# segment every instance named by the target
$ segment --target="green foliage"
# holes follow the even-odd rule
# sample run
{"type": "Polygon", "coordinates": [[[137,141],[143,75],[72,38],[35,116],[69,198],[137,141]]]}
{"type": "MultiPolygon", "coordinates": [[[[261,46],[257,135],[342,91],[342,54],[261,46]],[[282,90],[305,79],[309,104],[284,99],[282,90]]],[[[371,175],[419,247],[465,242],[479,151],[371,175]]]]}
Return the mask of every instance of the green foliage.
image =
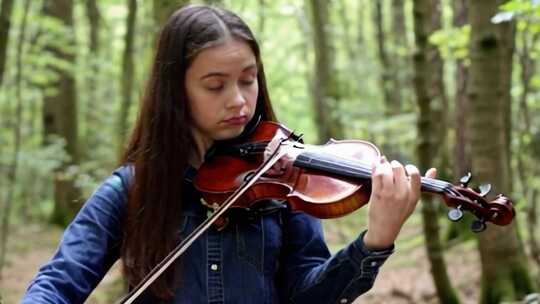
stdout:
{"type": "Polygon", "coordinates": [[[449,60],[453,60],[468,59],[468,49],[470,33],[470,25],[466,25],[461,27],[454,27],[446,29],[441,29],[434,32],[429,38],[429,42],[437,46],[440,52],[441,56],[445,59],[449,60]]]}
{"type": "Polygon", "coordinates": [[[30,70],[24,70],[29,73],[26,77],[33,85],[48,89],[45,94],[55,94],[54,90],[49,86],[59,80],[58,73],[62,71],[73,72],[74,66],[68,61],[57,57],[54,52],[60,52],[74,56],[77,53],[74,45],[74,33],[57,19],[40,15],[34,18],[34,22],[29,26],[29,30],[31,42],[28,48],[28,52],[24,60],[26,64],[33,68],[30,70]]]}
{"type": "Polygon", "coordinates": [[[535,16],[540,16],[540,1],[522,0],[512,0],[503,4],[500,8],[502,12],[507,12],[511,13],[516,16],[530,17],[535,16]]]}

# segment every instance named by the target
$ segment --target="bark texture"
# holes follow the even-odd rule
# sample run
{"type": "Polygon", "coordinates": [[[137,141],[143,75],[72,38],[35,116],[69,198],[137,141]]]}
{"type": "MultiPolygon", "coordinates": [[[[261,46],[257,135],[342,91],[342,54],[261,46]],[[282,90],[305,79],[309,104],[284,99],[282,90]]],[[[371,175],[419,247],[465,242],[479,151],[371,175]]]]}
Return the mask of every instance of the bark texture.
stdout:
{"type": "Polygon", "coordinates": [[[122,90],[121,94],[122,100],[118,121],[118,143],[120,147],[119,151],[121,151],[123,146],[128,129],[127,125],[129,114],[129,110],[132,104],[135,69],[134,62],[134,44],[137,8],[137,0],[128,0],[128,16],[126,22],[126,32],[124,40],[124,50],[122,60],[122,80],[121,78],[122,90]]]}
{"type": "MultiPolygon", "coordinates": [[[[443,91],[441,91],[438,83],[442,74],[440,57],[436,48],[428,44],[428,37],[435,29],[431,17],[439,1],[425,0],[413,0],[414,26],[416,49],[414,57],[414,84],[419,112],[417,129],[419,142],[417,149],[420,170],[425,170],[430,167],[433,162],[437,144],[440,139],[435,121],[436,116],[433,107],[437,100],[442,98],[443,91]]],[[[451,285],[446,269],[442,247],[439,235],[438,214],[437,209],[430,196],[422,196],[422,212],[427,254],[430,262],[432,275],[440,303],[459,303],[457,296],[451,285]]]]}
{"type": "MultiPolygon", "coordinates": [[[[470,50],[470,86],[468,86],[468,95],[471,107],[469,121],[472,167],[477,182],[490,182],[493,187],[492,193],[510,193],[510,168],[507,143],[509,120],[505,113],[508,109],[509,95],[509,76],[504,73],[511,73],[508,52],[508,33],[503,27],[492,24],[490,20],[496,13],[502,1],[477,0],[469,2],[469,21],[471,25],[470,50]]],[[[520,299],[526,294],[533,291],[527,268],[527,261],[517,233],[515,222],[510,225],[502,227],[489,225],[488,229],[479,235],[479,247],[482,266],[482,284],[481,303],[488,304],[520,299]]]]}
{"type": "Polygon", "coordinates": [[[2,85],[5,72],[5,65],[7,57],[8,44],[9,40],[9,35],[11,24],[11,18],[13,10],[14,2],[13,0],[2,0],[0,8],[0,88],[2,85]]]}
{"type": "MultiPolygon", "coordinates": [[[[70,68],[60,68],[56,66],[47,66],[59,78],[51,85],[52,91],[45,94],[43,102],[43,125],[45,144],[47,144],[51,136],[57,136],[65,140],[65,150],[69,158],[63,162],[60,167],[55,170],[54,177],[55,188],[54,192],[55,204],[51,220],[54,224],[65,226],[81,207],[80,191],[75,185],[73,177],[68,172],[70,166],[79,164],[78,138],[77,109],[75,79],[71,68],[75,63],[75,54],[69,51],[67,47],[62,47],[52,43],[46,46],[46,51],[51,53],[61,61],[67,63],[70,68]]],[[[75,40],[73,22],[73,0],[45,0],[43,8],[43,14],[48,17],[58,19],[64,27],[63,34],[70,45],[69,50],[74,49],[75,40]]]]}
{"type": "Polygon", "coordinates": [[[324,142],[330,138],[343,138],[343,125],[339,118],[339,105],[341,94],[338,84],[338,74],[335,68],[335,51],[331,41],[332,35],[329,34],[330,25],[329,18],[329,5],[328,1],[322,0],[310,0],[310,7],[312,14],[313,32],[313,36],[315,48],[315,73],[313,89],[316,123],[318,127],[318,134],[319,142],[324,142]]]}

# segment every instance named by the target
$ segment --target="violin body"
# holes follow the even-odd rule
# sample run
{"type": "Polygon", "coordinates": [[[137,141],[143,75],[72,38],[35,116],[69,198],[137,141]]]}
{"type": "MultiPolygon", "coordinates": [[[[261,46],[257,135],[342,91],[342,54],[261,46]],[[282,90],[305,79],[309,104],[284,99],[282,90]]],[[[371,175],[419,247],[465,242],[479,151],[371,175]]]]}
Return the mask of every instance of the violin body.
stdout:
{"type": "MultiPolygon", "coordinates": [[[[286,199],[293,210],[300,210],[319,218],[336,218],[354,211],[368,202],[370,195],[370,186],[369,179],[363,179],[346,178],[326,172],[295,166],[293,155],[286,155],[278,164],[278,170],[264,175],[230,208],[242,208],[249,209],[251,205],[261,200],[270,199],[286,199]]],[[[210,206],[223,201],[247,180],[251,174],[257,170],[263,161],[263,155],[260,153],[246,157],[236,157],[224,154],[218,154],[207,160],[200,168],[194,182],[196,188],[202,193],[206,204],[210,206]]],[[[368,162],[380,156],[379,150],[371,143],[360,140],[349,140],[337,141],[332,139],[324,145],[314,148],[322,153],[359,162],[368,162]]],[[[248,140],[253,143],[267,143],[277,136],[283,139],[289,138],[292,132],[280,124],[269,122],[263,122],[248,140]]],[[[304,149],[299,147],[299,153],[307,147],[303,145],[304,149]]]]}

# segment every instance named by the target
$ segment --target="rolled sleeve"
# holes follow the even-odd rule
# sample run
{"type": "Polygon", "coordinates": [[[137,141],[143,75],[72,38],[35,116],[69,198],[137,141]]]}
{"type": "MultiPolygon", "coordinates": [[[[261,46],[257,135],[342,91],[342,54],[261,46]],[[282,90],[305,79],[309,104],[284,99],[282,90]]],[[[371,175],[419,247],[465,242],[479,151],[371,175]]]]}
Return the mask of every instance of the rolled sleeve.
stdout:
{"type": "Polygon", "coordinates": [[[351,303],[358,297],[372,287],[379,270],[386,260],[394,251],[394,247],[379,251],[371,251],[364,245],[363,238],[365,231],[358,236],[353,242],[332,256],[331,257],[324,240],[320,221],[306,214],[293,212],[286,223],[284,231],[285,239],[283,250],[281,276],[277,279],[282,288],[281,299],[283,303],[351,303]]]}

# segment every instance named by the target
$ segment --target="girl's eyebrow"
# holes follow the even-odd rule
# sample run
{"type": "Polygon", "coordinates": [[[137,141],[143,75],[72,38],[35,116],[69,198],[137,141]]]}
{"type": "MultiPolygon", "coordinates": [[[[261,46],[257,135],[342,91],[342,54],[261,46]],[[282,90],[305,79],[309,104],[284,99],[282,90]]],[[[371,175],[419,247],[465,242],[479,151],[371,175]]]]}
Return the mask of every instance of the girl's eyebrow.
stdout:
{"type": "MultiPolygon", "coordinates": [[[[229,76],[229,74],[222,72],[211,72],[202,76],[200,79],[203,80],[203,79],[215,76],[225,77],[229,76]]],[[[256,69],[257,67],[258,66],[254,63],[252,63],[243,68],[242,72],[244,72],[252,69],[256,69]]]]}
{"type": "Polygon", "coordinates": [[[245,67],[244,68],[242,71],[242,72],[252,69],[256,69],[257,67],[256,63],[252,63],[254,64],[251,64],[245,67]]]}
{"type": "Polygon", "coordinates": [[[206,78],[212,77],[215,76],[220,76],[225,77],[229,75],[229,74],[221,72],[211,72],[207,74],[206,74],[200,78],[202,80],[206,78]]]}

